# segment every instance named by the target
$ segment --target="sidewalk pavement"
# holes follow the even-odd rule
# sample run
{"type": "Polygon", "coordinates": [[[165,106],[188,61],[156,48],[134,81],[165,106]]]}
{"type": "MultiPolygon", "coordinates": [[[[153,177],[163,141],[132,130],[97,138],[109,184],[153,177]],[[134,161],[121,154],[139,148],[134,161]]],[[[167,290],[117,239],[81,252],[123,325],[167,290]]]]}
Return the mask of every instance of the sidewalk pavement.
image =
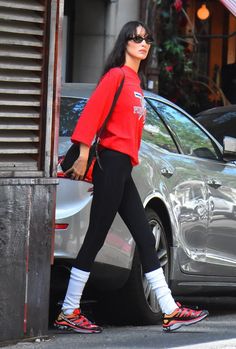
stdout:
{"type": "Polygon", "coordinates": [[[236,338],[223,340],[210,341],[206,338],[205,343],[201,337],[201,343],[197,344],[190,344],[194,332],[186,330],[187,331],[178,332],[179,335],[167,334],[153,326],[147,330],[147,328],[134,329],[130,328],[107,328],[100,334],[94,334],[90,335],[86,334],[64,333],[63,334],[51,332],[48,337],[35,338],[22,340],[17,343],[2,347],[0,342],[0,348],[4,349],[75,349],[156,349],[236,349],[236,338]]]}

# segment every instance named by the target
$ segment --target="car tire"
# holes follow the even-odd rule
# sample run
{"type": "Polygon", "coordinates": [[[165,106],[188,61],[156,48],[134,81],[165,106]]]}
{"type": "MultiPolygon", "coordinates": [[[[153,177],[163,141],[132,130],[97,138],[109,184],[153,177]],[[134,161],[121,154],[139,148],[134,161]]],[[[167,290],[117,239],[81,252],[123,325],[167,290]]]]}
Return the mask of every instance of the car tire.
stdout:
{"type": "MultiPolygon", "coordinates": [[[[133,322],[137,322],[140,324],[155,324],[159,321],[161,316],[161,312],[157,300],[153,291],[148,284],[146,279],[143,274],[142,268],[137,251],[134,256],[133,264],[129,279],[126,286],[127,305],[124,305],[124,308],[130,304],[133,309],[133,322]]],[[[152,208],[147,208],[146,213],[149,224],[156,239],[156,248],[158,256],[166,278],[168,283],[169,277],[169,270],[170,256],[166,234],[164,226],[160,218],[156,212],[152,208]]]]}
{"type": "MultiPolygon", "coordinates": [[[[153,291],[151,290],[143,273],[142,268],[138,254],[136,249],[134,256],[132,267],[128,281],[123,288],[111,296],[108,304],[104,305],[103,311],[106,311],[110,323],[120,324],[147,325],[156,324],[160,321],[161,313],[157,300],[153,291]]],[[[156,238],[156,245],[157,253],[167,281],[167,283],[169,279],[170,255],[166,233],[163,223],[157,213],[152,209],[148,208],[146,211],[147,218],[150,226],[156,238]]]]}

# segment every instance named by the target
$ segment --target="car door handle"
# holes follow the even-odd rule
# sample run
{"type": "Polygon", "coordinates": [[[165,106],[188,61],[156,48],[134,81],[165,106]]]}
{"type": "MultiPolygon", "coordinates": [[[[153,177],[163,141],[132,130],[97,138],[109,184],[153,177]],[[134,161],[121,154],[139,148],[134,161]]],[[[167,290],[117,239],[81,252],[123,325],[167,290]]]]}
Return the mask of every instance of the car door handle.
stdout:
{"type": "Polygon", "coordinates": [[[165,167],[164,166],[161,170],[161,174],[166,177],[169,178],[173,175],[174,172],[169,169],[165,167]]]}
{"type": "Polygon", "coordinates": [[[218,188],[223,184],[221,182],[215,179],[209,179],[207,182],[208,185],[214,188],[218,188]]]}

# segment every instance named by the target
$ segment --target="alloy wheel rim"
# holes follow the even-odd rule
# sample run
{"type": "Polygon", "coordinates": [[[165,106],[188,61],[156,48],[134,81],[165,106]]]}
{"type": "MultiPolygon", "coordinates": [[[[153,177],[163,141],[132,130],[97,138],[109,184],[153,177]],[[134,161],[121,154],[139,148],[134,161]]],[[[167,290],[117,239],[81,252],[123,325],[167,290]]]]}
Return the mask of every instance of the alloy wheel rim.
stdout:
{"type": "MultiPolygon", "coordinates": [[[[163,228],[162,227],[156,219],[149,220],[149,224],[156,239],[156,249],[159,260],[165,274],[166,278],[168,277],[168,254],[166,242],[164,236],[163,228]]],[[[160,308],[155,293],[151,288],[150,284],[148,284],[147,280],[144,275],[143,278],[143,285],[145,297],[149,306],[153,312],[158,313],[160,312],[160,308]]]]}

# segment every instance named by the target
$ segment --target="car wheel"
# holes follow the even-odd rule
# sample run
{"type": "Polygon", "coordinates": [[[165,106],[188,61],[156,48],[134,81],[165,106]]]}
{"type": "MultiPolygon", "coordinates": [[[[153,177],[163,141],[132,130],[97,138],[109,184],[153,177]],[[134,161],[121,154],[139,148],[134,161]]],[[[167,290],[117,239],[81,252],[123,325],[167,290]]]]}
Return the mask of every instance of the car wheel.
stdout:
{"type": "MultiPolygon", "coordinates": [[[[133,263],[129,278],[126,284],[117,294],[112,296],[113,300],[113,305],[108,309],[112,309],[113,318],[109,319],[114,323],[148,325],[158,323],[161,317],[161,312],[155,295],[143,274],[142,267],[136,250],[134,256],[133,263]]],[[[169,268],[170,256],[165,229],[159,216],[154,210],[147,208],[146,213],[149,224],[156,239],[156,251],[168,282],[169,277],[169,268]]]]}
{"type": "MultiPolygon", "coordinates": [[[[165,230],[161,220],[156,212],[149,208],[146,212],[149,224],[155,237],[156,241],[156,249],[157,253],[161,266],[163,269],[166,280],[169,282],[169,278],[170,256],[168,243],[165,230]]],[[[144,276],[142,272],[141,274],[142,278],[142,282],[145,295],[145,299],[146,299],[150,308],[156,315],[157,312],[160,316],[160,308],[155,296],[154,292],[151,290],[150,286],[147,282],[146,278],[144,276]]]]}
{"type": "MultiPolygon", "coordinates": [[[[140,261],[136,252],[133,262],[133,265],[130,276],[127,286],[127,290],[130,294],[130,301],[135,309],[134,320],[139,322],[141,324],[154,324],[158,322],[160,318],[161,314],[160,308],[155,295],[153,291],[147,281],[143,273],[140,261]]],[[[146,211],[149,224],[156,239],[156,250],[167,281],[169,280],[169,264],[170,258],[168,244],[165,229],[160,218],[156,212],[149,208],[146,211]]]]}

